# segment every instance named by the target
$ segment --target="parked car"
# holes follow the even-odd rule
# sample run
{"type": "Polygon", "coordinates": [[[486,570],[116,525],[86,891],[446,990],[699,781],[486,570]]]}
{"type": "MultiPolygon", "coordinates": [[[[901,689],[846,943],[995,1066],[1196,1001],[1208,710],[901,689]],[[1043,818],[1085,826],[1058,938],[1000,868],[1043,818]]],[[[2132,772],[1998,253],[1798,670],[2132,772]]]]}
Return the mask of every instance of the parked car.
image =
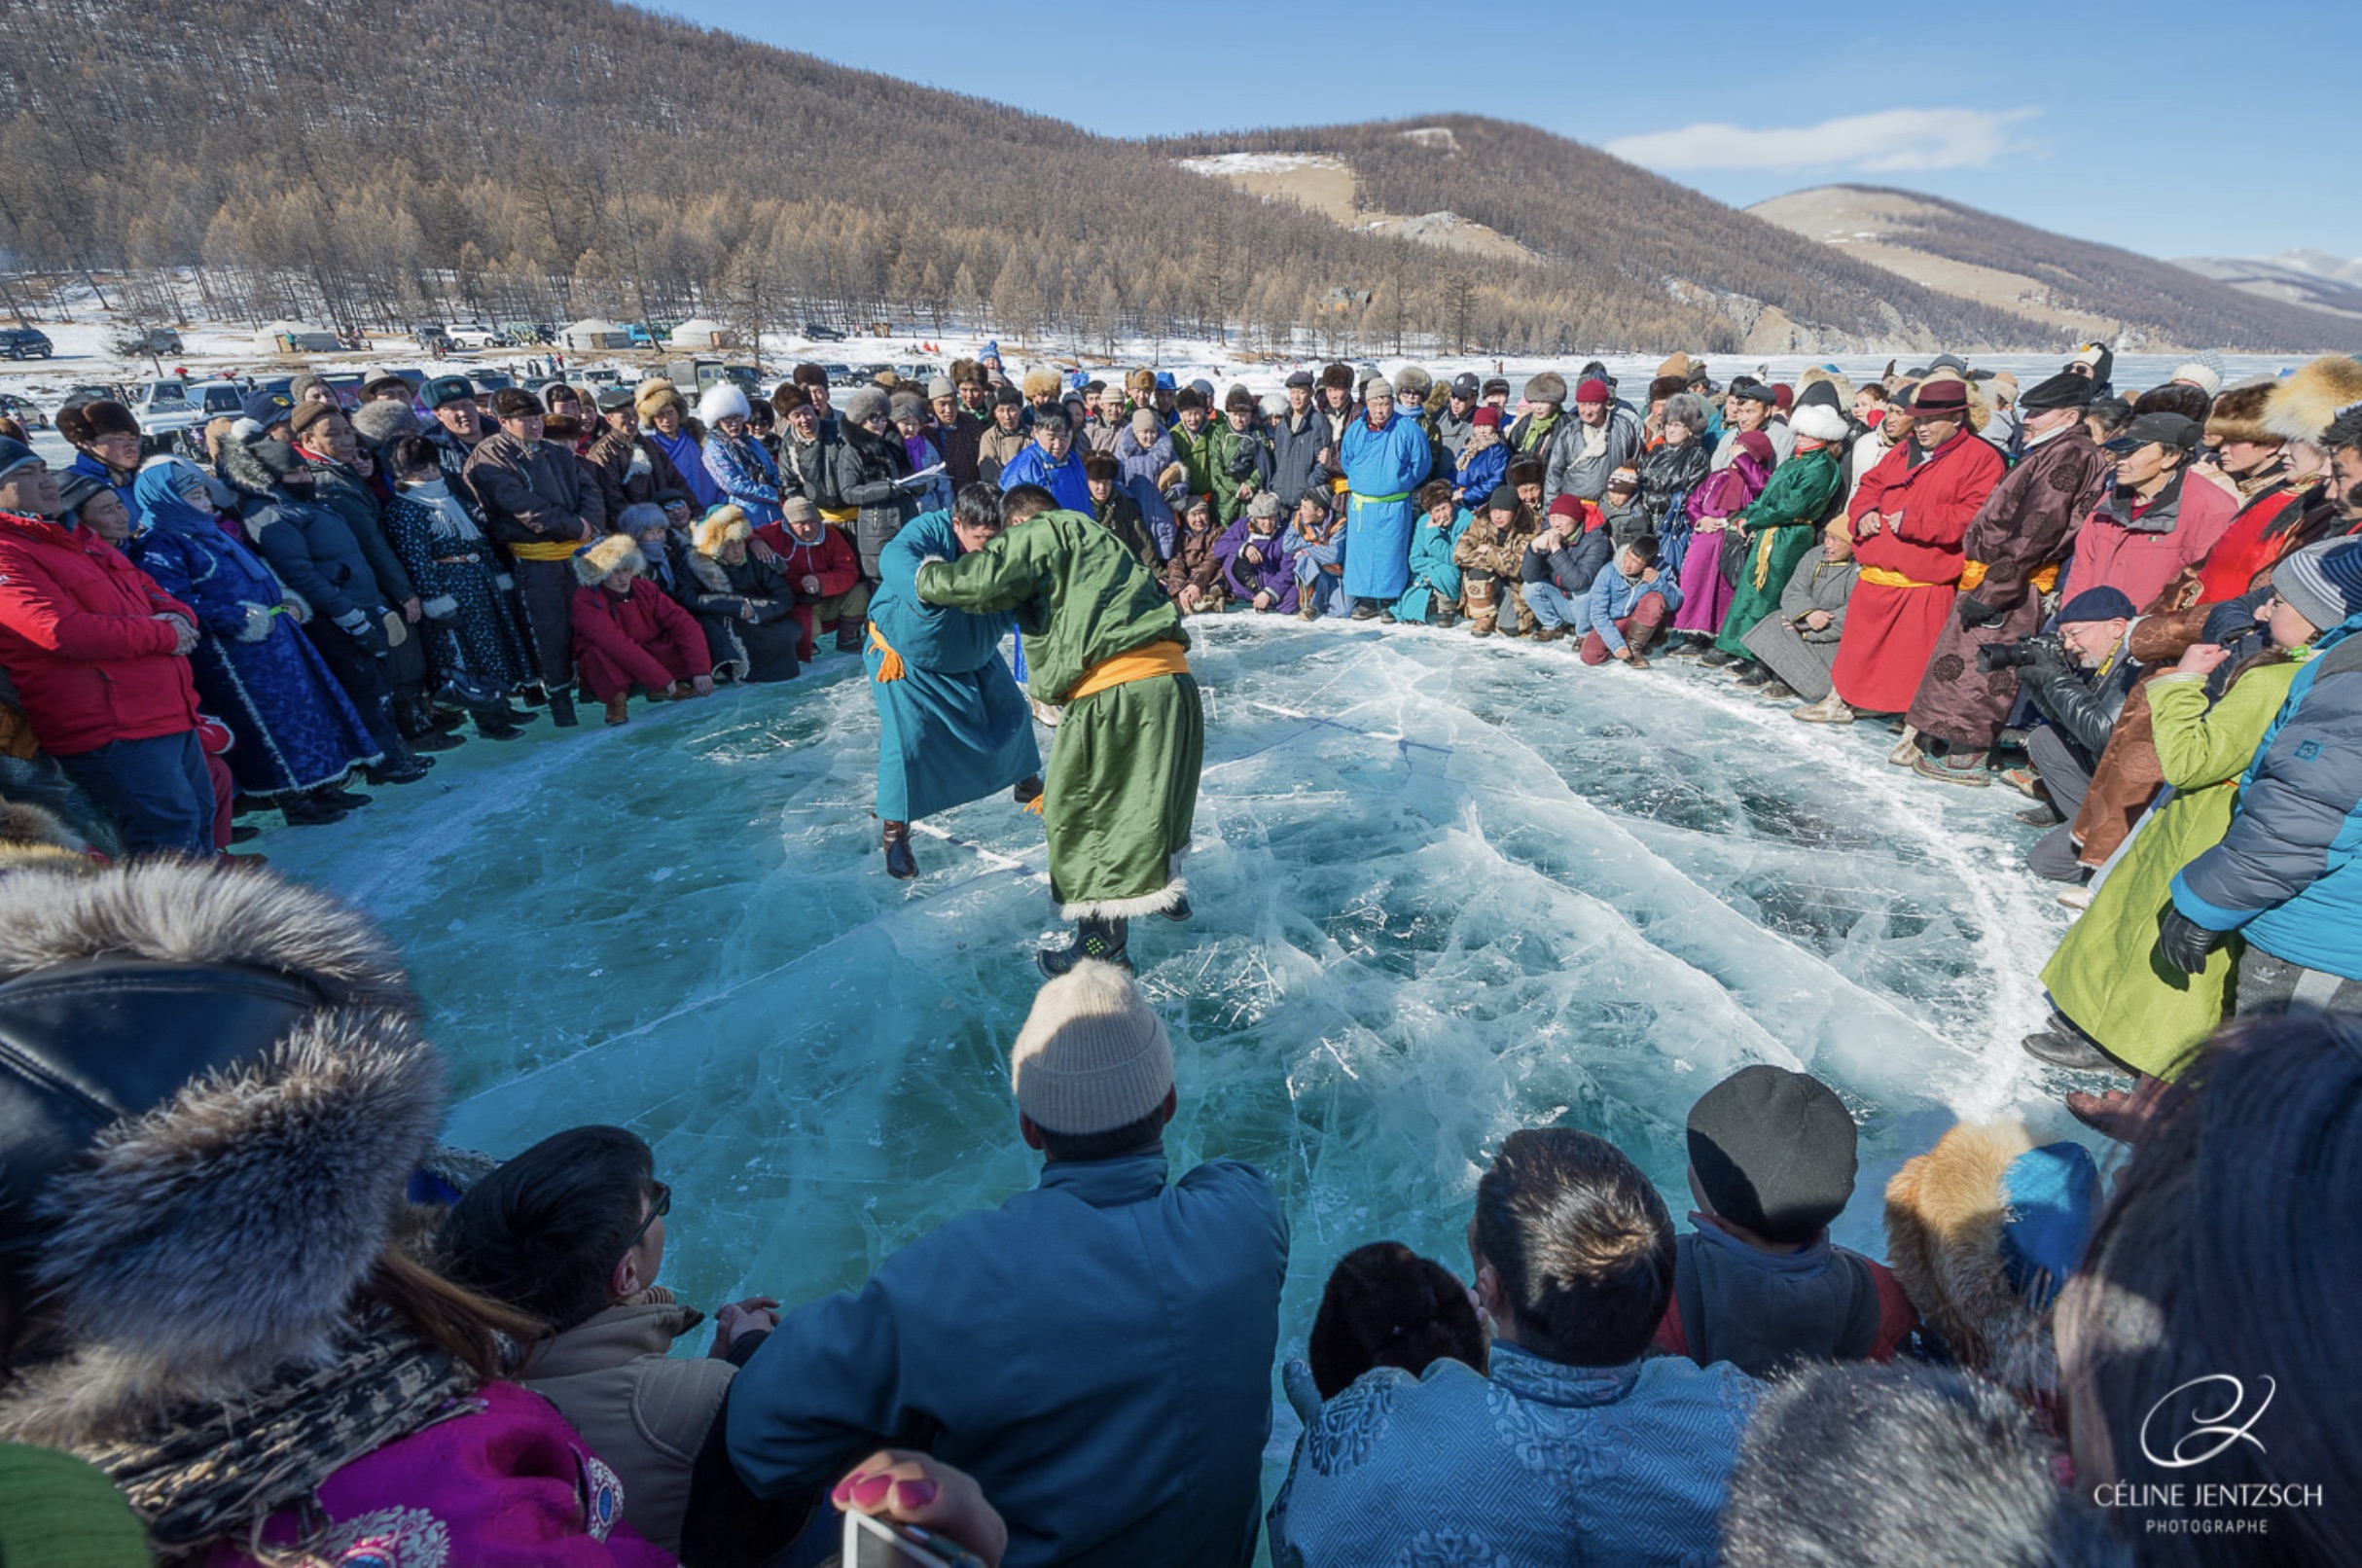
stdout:
{"type": "Polygon", "coordinates": [[[831,386],[850,386],[859,384],[866,378],[858,374],[852,366],[844,363],[824,363],[821,368],[826,374],[831,386]]]}
{"type": "Polygon", "coordinates": [[[501,372],[488,370],[476,370],[470,372],[470,378],[479,396],[484,396],[517,385],[514,377],[501,372]]]}
{"type": "Polygon", "coordinates": [[[809,339],[817,341],[843,341],[847,336],[844,332],[816,322],[807,321],[804,326],[804,334],[809,339]]]}
{"type": "Polygon", "coordinates": [[[591,386],[619,386],[623,384],[623,377],[620,372],[612,369],[602,368],[586,371],[580,376],[581,381],[591,386]]]}
{"type": "Polygon", "coordinates": [[[723,367],[722,374],[741,386],[752,399],[760,400],[763,396],[761,374],[755,366],[747,364],[731,364],[723,367]]]}
{"type": "Polygon", "coordinates": [[[164,437],[187,429],[202,417],[202,400],[192,395],[189,383],[175,377],[142,382],[127,406],[140,424],[143,436],[164,437]]]}
{"type": "Polygon", "coordinates": [[[87,383],[75,385],[61,402],[60,407],[95,401],[113,401],[128,405],[133,397],[123,385],[114,383],[87,383]]]}
{"type": "Polygon", "coordinates": [[[125,330],[111,340],[110,347],[113,352],[125,356],[151,356],[177,355],[184,351],[182,336],[176,329],[159,328],[125,330]]]}
{"type": "Polygon", "coordinates": [[[421,324],[413,328],[412,335],[414,341],[421,351],[440,357],[448,355],[453,349],[455,344],[447,328],[440,324],[421,324]]]}
{"type": "Polygon", "coordinates": [[[17,394],[0,393],[0,414],[14,418],[28,431],[51,428],[50,417],[32,401],[17,394]]]}
{"type": "Polygon", "coordinates": [[[0,329],[0,355],[16,360],[52,358],[54,352],[52,340],[37,329],[18,327],[0,329]]]}

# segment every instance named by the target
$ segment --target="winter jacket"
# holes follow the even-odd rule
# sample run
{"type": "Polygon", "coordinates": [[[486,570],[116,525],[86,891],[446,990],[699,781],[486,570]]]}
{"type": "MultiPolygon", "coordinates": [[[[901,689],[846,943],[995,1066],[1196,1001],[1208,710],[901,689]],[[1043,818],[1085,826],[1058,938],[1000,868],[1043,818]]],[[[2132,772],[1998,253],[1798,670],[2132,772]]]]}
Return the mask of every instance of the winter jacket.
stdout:
{"type": "Polygon", "coordinates": [[[842,505],[857,509],[855,538],[864,578],[877,580],[878,553],[907,521],[919,513],[914,489],[900,482],[912,472],[902,441],[894,434],[877,435],[860,427],[846,427],[837,450],[835,474],[838,493],[842,505]]]}
{"type": "Polygon", "coordinates": [[[1120,464],[1120,480],[1127,481],[1138,481],[1164,495],[1163,476],[1177,461],[1170,433],[1161,430],[1153,441],[1143,447],[1127,424],[1119,434],[1111,452],[1120,464]]]}
{"type": "MultiPolygon", "coordinates": [[[[1088,510],[1105,527],[1130,549],[1145,568],[1153,574],[1161,572],[1163,552],[1160,551],[1158,539],[1144,521],[1140,501],[1120,487],[1112,491],[1105,504],[1093,502],[1088,510]]],[[[1165,532],[1169,542],[1169,525],[1165,532]]]]}
{"type": "Polygon", "coordinates": [[[778,519],[782,489],[776,463],[771,454],[749,437],[731,438],[718,427],[709,431],[699,449],[706,472],[730,503],[738,506],[755,526],[778,519]]]}
{"type": "Polygon", "coordinates": [[[1574,415],[1555,440],[1546,475],[1545,501],[1555,500],[1559,494],[1570,493],[1584,500],[1596,501],[1604,496],[1611,472],[1636,460],[1643,446],[1640,421],[1631,410],[1621,404],[1612,404],[1594,448],[1592,430],[1574,415]]]}
{"type": "Polygon", "coordinates": [[[860,560],[841,528],[823,524],[819,539],[808,546],[797,540],[784,523],[773,523],[756,531],[756,536],[780,557],[779,573],[794,589],[801,603],[833,598],[849,590],[860,578],[860,560]],[[809,594],[801,586],[806,576],[818,579],[818,592],[809,594]]]}
{"type": "Polygon", "coordinates": [[[1241,433],[1231,428],[1226,420],[1213,447],[1218,467],[1215,479],[1218,519],[1227,524],[1242,517],[1252,498],[1252,492],[1241,494],[1241,487],[1251,485],[1254,492],[1270,487],[1274,470],[1273,450],[1265,436],[1252,429],[1241,433]]]}
{"type": "Polygon", "coordinates": [[[1272,459],[1268,484],[1291,513],[1306,489],[1326,488],[1335,472],[1319,460],[1322,450],[1332,445],[1328,425],[1315,409],[1307,409],[1301,419],[1285,413],[1270,427],[1268,438],[1272,459]]]}
{"type": "Polygon", "coordinates": [[[824,423],[811,443],[799,442],[791,428],[783,438],[775,460],[782,494],[800,494],[826,514],[848,510],[837,490],[836,458],[842,440],[833,424],[824,423]]]}
{"type": "Polygon", "coordinates": [[[1503,430],[1503,439],[1516,460],[1531,460],[1543,465],[1546,473],[1555,455],[1556,445],[1578,421],[1574,414],[1562,409],[1545,418],[1533,412],[1519,416],[1503,430]]]}
{"type": "Polygon", "coordinates": [[[1917,1314],[1892,1274],[1881,1265],[1832,1243],[1825,1230],[1813,1244],[1794,1253],[1771,1253],[1754,1248],[1720,1229],[1708,1217],[1693,1215],[1697,1229],[1676,1240],[1675,1289],[1655,1336],[1656,1347],[1704,1367],[1724,1361],[1754,1377],[1768,1376],[1797,1361],[1891,1361],[1917,1327],[1917,1314]]]}
{"type": "Polygon", "coordinates": [[[2037,708],[2093,763],[2098,758],[2133,686],[2143,673],[2143,666],[2129,655],[2129,634],[2102,664],[2089,673],[2069,668],[2061,661],[2053,660],[2024,666],[2020,673],[2037,708]]]}
{"type": "Polygon", "coordinates": [[[1217,510],[1217,521],[1226,526],[1235,514],[1224,510],[1226,491],[1235,493],[1235,486],[1223,483],[1224,469],[1233,443],[1226,440],[1231,434],[1222,418],[1209,418],[1193,437],[1185,423],[1176,423],[1169,434],[1176,459],[1184,470],[1183,487],[1188,495],[1212,497],[1217,510]]]}
{"type": "Polygon", "coordinates": [[[1020,483],[1032,483],[1050,491],[1061,509],[1090,513],[1092,507],[1080,452],[1070,449],[1062,462],[1053,465],[1039,443],[1031,443],[1003,466],[997,485],[1004,493],[1020,483]]]}
{"type": "Polygon", "coordinates": [[[1429,421],[1430,434],[1440,450],[1450,459],[1455,459],[1466,444],[1473,429],[1475,409],[1472,405],[1466,416],[1454,415],[1450,409],[1449,395],[1444,395],[1439,407],[1435,409],[1429,421]]]}
{"type": "MultiPolygon", "coordinates": [[[[1585,527],[1566,541],[1562,547],[1546,551],[1529,545],[1521,566],[1521,578],[1527,583],[1548,583],[1574,600],[1586,597],[1600,574],[1614,557],[1616,548],[1596,507],[1589,509],[1585,527]]],[[[1552,537],[1547,530],[1536,536],[1535,546],[1552,537]]]]}
{"type": "Polygon", "coordinates": [[[2302,498],[2277,478],[2250,494],[2207,554],[2200,569],[2200,603],[2217,602],[2242,594],[2284,554],[2296,548],[2292,523],[2302,517],[2302,498]]]}
{"type": "Polygon", "coordinates": [[[1505,479],[1510,451],[1505,442],[1496,441],[1478,451],[1464,445],[1444,477],[1452,484],[1455,498],[1471,510],[1483,510],[1494,489],[1498,488],[1505,479]]]}
{"type": "Polygon", "coordinates": [[[1015,430],[1003,430],[994,420],[980,432],[978,446],[979,477],[981,481],[997,484],[1004,467],[1033,442],[1023,423],[1015,430]]]}
{"type": "Polygon", "coordinates": [[[2295,677],[2288,695],[2242,776],[2235,814],[2220,842],[2183,868],[2170,883],[2174,905],[2186,917],[2212,931],[2242,931],[2249,944],[2289,963],[2362,981],[2362,620],[2350,620],[2315,641],[2319,655],[2295,677]]]}
{"type": "Polygon", "coordinates": [[[654,693],[668,690],[676,680],[671,670],[647,650],[667,644],[694,674],[709,674],[713,665],[706,641],[695,619],[654,582],[644,578],[633,582],[627,594],[619,594],[599,586],[585,585],[576,589],[571,608],[572,640],[578,659],[595,650],[635,683],[654,693]]]}
{"type": "Polygon", "coordinates": [[[2094,587],[2117,587],[2142,611],[2185,569],[2198,567],[2228,529],[2238,511],[2238,500],[2219,485],[2182,472],[2151,502],[2141,507],[2124,490],[2109,494],[2087,518],[2075,539],[2074,555],[2060,589],[2061,603],[2094,587]]]}
{"type": "Polygon", "coordinates": [[[88,528],[0,512],[0,663],[17,689],[18,702],[43,750],[61,757],[85,753],[116,741],[179,734],[195,728],[199,714],[188,660],[174,653],[178,637],[157,615],[175,615],[197,626],[197,612],[166,594],[132,563],[88,528]]]}
{"type": "Polygon", "coordinates": [[[1589,624],[1612,653],[1624,647],[1625,641],[1615,623],[1631,615],[1641,598],[1653,592],[1663,597],[1668,616],[1682,604],[1682,592],[1675,577],[1659,565],[1653,582],[1645,577],[1628,577],[1611,567],[1598,573],[1590,590],[1589,624]]]}
{"type": "Polygon", "coordinates": [[[1173,548],[1164,567],[1164,586],[1168,594],[1177,599],[1184,588],[1195,587],[1202,595],[1223,596],[1223,563],[1217,552],[1225,531],[1214,526],[1193,531],[1184,520],[1177,528],[1173,548]]]}
{"type": "Polygon", "coordinates": [[[381,504],[366,482],[350,469],[299,447],[313,480],[311,504],[331,508],[344,520],[391,606],[419,596],[404,565],[390,546],[383,529],[381,504]]]}
{"type": "Polygon", "coordinates": [[[1962,538],[1966,559],[1985,563],[1982,579],[1970,591],[1988,609],[2005,612],[2022,604],[2031,590],[2029,580],[2040,568],[2062,561],[2074,544],[2077,527],[2112,484],[2110,458],[2093,443],[2087,429],[2080,422],[2038,442],[1992,489],[1962,538]]]}
{"type": "Polygon", "coordinates": [[[275,493],[241,498],[240,507],[247,536],[283,584],[308,606],[310,614],[333,624],[357,613],[375,619],[382,616],[394,603],[347,522],[337,512],[275,493]]]}
{"type": "MultiPolygon", "coordinates": [[[[861,1289],[815,1300],[790,1312],[741,1372],[731,1393],[727,1434],[734,1466],[760,1495],[828,1485],[875,1447],[916,1443],[973,1476],[1009,1526],[1008,1568],[1247,1564],[1254,1555],[1263,1453],[1270,1426],[1270,1377],[1288,1246],[1286,1224],[1266,1176],[1234,1160],[1209,1161],[1169,1184],[1163,1153],[1045,1164],[1039,1185],[992,1209],[961,1214],[880,1261],[861,1289]]],[[[1040,527],[1038,516],[960,562],[922,566],[921,588],[1040,527]]]]}
{"type": "Polygon", "coordinates": [[[1857,540],[1856,554],[1865,572],[1874,570],[1924,586],[1956,585],[1966,558],[1960,548],[1966,529],[2006,469],[1999,453],[1964,429],[1933,452],[1926,451],[1914,440],[1888,453],[1858,485],[1847,508],[1857,540]],[[1865,535],[1858,524],[1871,513],[1902,515],[1898,523],[1865,535]]]}
{"type": "Polygon", "coordinates": [[[1671,510],[1684,501],[1688,493],[1705,479],[1709,468],[1707,452],[1699,438],[1678,445],[1663,444],[1647,453],[1641,460],[1637,471],[1641,482],[1640,505],[1654,528],[1662,532],[1671,510]]]}
{"type": "Polygon", "coordinates": [[[627,438],[608,427],[592,441],[583,456],[596,478],[608,526],[614,526],[626,505],[653,503],[659,491],[673,489],[689,495],[689,485],[667,455],[645,436],[627,438]]]}
{"type": "Polygon", "coordinates": [[[1478,510],[1455,545],[1452,560],[1465,571],[1483,571],[1515,581],[1520,580],[1527,546],[1539,530],[1528,522],[1521,526],[1516,521],[1506,529],[1496,525],[1489,510],[1478,510]]]}
{"type": "Polygon", "coordinates": [[[1214,546],[1228,595],[1249,604],[1259,592],[1270,592],[1276,609],[1294,585],[1293,565],[1286,552],[1283,534],[1275,528],[1270,533],[1256,533],[1249,518],[1240,517],[1228,528],[1214,546]],[[1261,561],[1248,560],[1243,552],[1253,547],[1261,561]]]}
{"type": "Polygon", "coordinates": [[[547,442],[524,443],[503,431],[483,439],[467,460],[466,475],[485,509],[494,537],[507,545],[549,549],[594,539],[604,530],[607,518],[596,485],[573,454],[547,442]]]}
{"type": "Polygon", "coordinates": [[[950,425],[936,424],[933,431],[954,492],[980,480],[981,441],[985,422],[963,410],[950,425]]]}

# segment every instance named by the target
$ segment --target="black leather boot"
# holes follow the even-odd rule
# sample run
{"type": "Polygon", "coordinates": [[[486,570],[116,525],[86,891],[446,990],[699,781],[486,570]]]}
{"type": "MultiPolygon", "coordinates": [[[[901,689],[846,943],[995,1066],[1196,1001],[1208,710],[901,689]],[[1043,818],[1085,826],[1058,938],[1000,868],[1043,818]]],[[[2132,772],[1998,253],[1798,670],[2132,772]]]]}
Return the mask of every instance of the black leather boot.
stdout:
{"type": "Polygon", "coordinates": [[[888,820],[882,823],[882,839],[887,870],[891,877],[901,880],[914,879],[920,873],[910,844],[910,831],[908,823],[888,820]]]}
{"type": "Polygon", "coordinates": [[[1037,965],[1046,977],[1056,979],[1070,973],[1079,962],[1089,959],[1113,963],[1129,971],[1131,967],[1127,954],[1127,922],[1122,919],[1107,920],[1094,917],[1086,917],[1077,923],[1075,939],[1065,948],[1042,948],[1037,954],[1037,965]]]}

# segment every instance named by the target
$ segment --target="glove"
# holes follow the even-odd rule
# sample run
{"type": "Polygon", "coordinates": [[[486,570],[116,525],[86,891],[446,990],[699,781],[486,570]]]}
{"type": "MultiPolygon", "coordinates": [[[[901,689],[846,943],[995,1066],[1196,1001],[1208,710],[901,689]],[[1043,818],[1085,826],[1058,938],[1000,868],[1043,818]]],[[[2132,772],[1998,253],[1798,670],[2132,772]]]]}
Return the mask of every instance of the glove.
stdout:
{"type": "Polygon", "coordinates": [[[245,616],[245,624],[238,634],[238,640],[247,643],[259,642],[268,638],[271,629],[272,612],[268,606],[242,600],[239,605],[245,616]]]}
{"type": "Polygon", "coordinates": [[[1955,599],[1962,626],[1973,628],[1992,625],[2005,619],[2007,612],[1991,607],[1971,593],[1961,593],[1955,599]]]}
{"type": "Polygon", "coordinates": [[[514,577],[506,573],[496,574],[495,585],[498,589],[505,591],[514,590],[515,587],[514,577]]]}
{"type": "Polygon", "coordinates": [[[2169,908],[2164,914],[2156,946],[2157,955],[2167,967],[2185,975],[2195,976],[2204,968],[2207,955],[2223,943],[2227,934],[2207,929],[2191,920],[2176,908],[2169,908]]]}
{"type": "Polygon", "coordinates": [[[422,610],[425,617],[435,620],[445,620],[454,618],[457,609],[456,598],[450,595],[440,595],[423,601],[422,610]]]}

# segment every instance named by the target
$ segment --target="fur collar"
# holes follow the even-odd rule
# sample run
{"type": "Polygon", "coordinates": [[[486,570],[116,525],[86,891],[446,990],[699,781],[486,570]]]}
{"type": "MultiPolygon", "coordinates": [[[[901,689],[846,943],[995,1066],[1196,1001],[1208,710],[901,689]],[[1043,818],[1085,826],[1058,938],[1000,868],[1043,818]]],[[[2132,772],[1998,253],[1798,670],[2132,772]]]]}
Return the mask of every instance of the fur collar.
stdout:
{"type": "Polygon", "coordinates": [[[720,561],[702,552],[694,550],[685,554],[688,573],[708,592],[719,594],[734,593],[738,591],[729,579],[725,569],[720,561]]]}
{"type": "Polygon", "coordinates": [[[2003,1228],[2008,1216],[2005,1183],[2010,1164],[2034,1146],[2025,1126],[2012,1121],[1989,1124],[1956,1124],[1928,1152],[1906,1162],[1886,1188],[1885,1218],[1890,1268],[1907,1295],[1960,1366],[2021,1391],[2053,1391],[2058,1383],[2057,1360],[2048,1313],[2035,1313],[2007,1281],[2003,1254],[2003,1228]]]}

